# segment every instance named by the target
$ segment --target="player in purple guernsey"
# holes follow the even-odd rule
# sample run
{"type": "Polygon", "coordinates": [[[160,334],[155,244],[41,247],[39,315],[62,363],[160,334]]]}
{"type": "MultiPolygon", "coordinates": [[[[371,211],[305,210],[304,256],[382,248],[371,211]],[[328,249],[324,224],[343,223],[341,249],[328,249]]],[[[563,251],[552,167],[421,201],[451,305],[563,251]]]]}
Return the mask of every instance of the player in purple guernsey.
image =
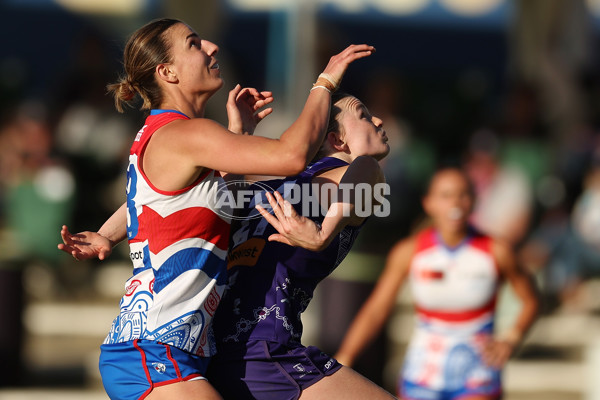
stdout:
{"type": "MultiPolygon", "coordinates": [[[[257,215],[258,211],[249,207],[244,214],[237,216],[245,219],[238,223],[232,223],[232,242],[228,256],[228,269],[230,278],[229,293],[223,299],[217,314],[220,318],[214,328],[220,342],[229,343],[243,343],[249,340],[260,340],[299,343],[302,333],[302,324],[299,316],[305,309],[317,284],[333,270],[346,255],[360,229],[360,226],[346,226],[323,251],[316,252],[275,242],[268,244],[268,237],[276,231],[264,218],[250,218],[257,215]],[[267,281],[271,282],[271,288],[264,287],[267,281]]],[[[328,170],[341,167],[347,167],[349,163],[333,157],[326,157],[313,164],[300,175],[283,179],[260,182],[260,187],[270,187],[283,193],[286,185],[295,184],[299,188],[306,184],[311,184],[314,177],[328,170]]],[[[320,222],[320,218],[313,218],[314,222],[320,222]]],[[[251,190],[260,188],[251,186],[251,190]]]]}
{"type": "MultiPolygon", "coordinates": [[[[393,399],[390,394],[313,346],[305,347],[300,341],[302,333],[301,313],[306,309],[319,282],[332,272],[348,253],[366,218],[357,211],[354,190],[346,200],[338,192],[337,203],[327,196],[319,197],[325,184],[339,191],[347,183],[349,188],[362,184],[370,188],[385,187],[382,172],[376,160],[383,158],[389,151],[382,121],[369,113],[368,109],[354,96],[335,94],[332,100],[334,104],[325,142],[315,162],[299,175],[260,183],[255,189],[268,187],[274,190],[274,197],[266,191],[260,203],[268,201],[273,209],[273,215],[259,206],[258,210],[251,203],[232,225],[232,235],[228,257],[229,286],[216,313],[213,326],[217,343],[217,354],[211,361],[208,373],[209,379],[225,399],[278,399],[285,400],[326,398],[333,399],[393,399]],[[319,201],[317,213],[307,200],[319,201]]],[[[388,201],[373,193],[361,199],[369,203],[375,200],[388,201]]]]}

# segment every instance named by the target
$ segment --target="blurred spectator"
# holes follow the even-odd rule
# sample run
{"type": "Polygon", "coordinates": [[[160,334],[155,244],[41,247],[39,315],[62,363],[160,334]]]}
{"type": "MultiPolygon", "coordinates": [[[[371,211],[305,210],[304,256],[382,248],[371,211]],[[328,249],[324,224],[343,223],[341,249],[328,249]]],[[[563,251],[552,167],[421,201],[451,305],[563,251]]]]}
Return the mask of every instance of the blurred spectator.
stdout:
{"type": "Polygon", "coordinates": [[[521,250],[520,256],[527,267],[533,271],[537,271],[542,281],[542,290],[551,311],[554,307],[561,305],[572,308],[584,309],[588,306],[582,295],[583,282],[600,276],[600,162],[596,159],[591,162],[587,171],[582,179],[582,191],[576,196],[572,208],[565,189],[562,201],[546,209],[532,234],[521,250]]]}
{"type": "Polygon", "coordinates": [[[0,179],[5,207],[5,225],[14,236],[13,257],[27,259],[36,258],[55,265],[61,255],[55,250],[56,234],[56,227],[71,219],[69,211],[72,206],[74,190],[73,175],[60,159],[53,154],[53,138],[46,120],[46,111],[42,103],[30,102],[24,104],[11,115],[0,129],[1,155],[0,160],[0,179]]]}
{"type": "Polygon", "coordinates": [[[560,292],[566,283],[561,276],[565,275],[559,272],[562,267],[562,263],[556,263],[555,257],[561,252],[568,234],[570,214],[564,201],[544,210],[539,221],[519,250],[518,255],[519,262],[525,269],[539,280],[540,293],[544,299],[542,312],[552,312],[560,302],[560,292]]]}
{"type": "Polygon", "coordinates": [[[508,241],[514,245],[519,243],[523,239],[529,228],[533,210],[533,192],[529,181],[523,171],[513,166],[502,165],[498,157],[498,150],[499,144],[497,136],[489,130],[483,130],[477,132],[473,135],[464,165],[467,174],[473,183],[476,194],[476,200],[471,222],[476,227],[489,235],[497,237],[508,241]]]}
{"type": "Polygon", "coordinates": [[[600,277],[600,163],[594,163],[585,176],[583,190],[579,197],[577,198],[571,214],[570,225],[559,244],[554,251],[548,265],[546,274],[548,290],[559,294],[560,300],[570,306],[581,308],[587,305],[580,303],[579,292],[582,282],[592,278],[600,277]]]}
{"type": "Polygon", "coordinates": [[[73,168],[78,189],[78,198],[75,207],[74,221],[79,226],[90,226],[98,228],[110,213],[124,202],[124,169],[132,136],[136,129],[139,117],[133,113],[119,114],[114,111],[113,100],[107,94],[106,84],[114,80],[114,76],[117,66],[112,63],[117,58],[108,44],[108,40],[95,30],[90,28],[81,33],[73,45],[71,60],[53,94],[56,100],[52,114],[56,128],[56,147],[69,161],[73,168]]]}
{"type": "Polygon", "coordinates": [[[55,267],[62,256],[56,249],[56,228],[69,219],[74,190],[74,181],[71,172],[52,154],[53,146],[52,135],[46,120],[45,110],[41,103],[29,102],[22,105],[14,111],[8,113],[4,123],[0,128],[0,192],[4,213],[2,217],[2,250],[0,254],[0,334],[0,359],[5,366],[9,366],[0,376],[0,386],[17,384],[21,378],[20,360],[23,331],[21,317],[24,300],[22,277],[24,267],[31,262],[41,262],[55,267]]]}
{"type": "Polygon", "coordinates": [[[501,121],[498,128],[498,135],[500,139],[499,158],[502,164],[520,170],[529,181],[530,185],[535,185],[549,170],[551,155],[545,127],[541,120],[540,106],[537,91],[531,86],[522,82],[516,82],[509,87],[505,102],[503,107],[501,121]]]}
{"type": "Polygon", "coordinates": [[[415,216],[421,211],[420,196],[424,188],[424,184],[435,168],[436,156],[432,143],[422,139],[413,133],[411,125],[404,115],[404,98],[405,94],[400,75],[395,71],[380,70],[374,73],[366,88],[365,101],[371,113],[384,121],[384,128],[389,139],[390,153],[381,163],[386,180],[390,187],[390,194],[386,197],[390,202],[390,215],[384,218],[374,218],[365,228],[368,233],[356,240],[354,251],[378,254],[385,252],[395,243],[397,237],[406,236],[415,222],[415,216]]]}

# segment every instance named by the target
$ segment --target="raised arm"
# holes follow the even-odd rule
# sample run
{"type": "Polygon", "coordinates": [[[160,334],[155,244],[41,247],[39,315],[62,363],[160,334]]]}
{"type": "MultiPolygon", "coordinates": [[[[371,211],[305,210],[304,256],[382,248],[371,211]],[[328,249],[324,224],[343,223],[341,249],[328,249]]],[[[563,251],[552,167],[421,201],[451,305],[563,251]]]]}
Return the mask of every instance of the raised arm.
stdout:
{"type": "Polygon", "coordinates": [[[410,260],[414,250],[414,239],[410,238],[396,244],[390,251],[387,258],[385,267],[373,291],[359,311],[346,334],[338,351],[334,357],[341,363],[348,366],[352,366],[359,355],[368,346],[381,330],[394,308],[399,290],[408,275],[410,260]]]}
{"type": "Polygon", "coordinates": [[[484,353],[484,359],[490,365],[500,368],[505,364],[515,349],[520,343],[531,326],[536,319],[539,303],[536,290],[531,277],[518,266],[511,246],[501,241],[495,241],[493,247],[493,253],[501,273],[513,290],[516,295],[521,301],[521,309],[513,325],[508,331],[500,333],[497,339],[490,342],[484,353]]]}
{"type": "MultiPolygon", "coordinates": [[[[328,122],[330,106],[330,92],[325,86],[317,85],[309,92],[308,98],[300,115],[292,125],[277,139],[254,136],[234,134],[214,121],[202,118],[176,121],[167,125],[155,134],[149,144],[145,159],[149,156],[153,158],[152,165],[147,166],[147,173],[152,174],[148,169],[153,165],[160,170],[165,166],[181,165],[181,168],[205,167],[237,174],[280,175],[293,175],[302,171],[321,145],[328,122]],[[156,159],[153,154],[156,149],[160,149],[160,154],[156,159]]],[[[354,61],[371,55],[375,50],[371,45],[351,45],[342,52],[332,57],[323,73],[333,89],[338,86],[348,66],[354,61]]]]}

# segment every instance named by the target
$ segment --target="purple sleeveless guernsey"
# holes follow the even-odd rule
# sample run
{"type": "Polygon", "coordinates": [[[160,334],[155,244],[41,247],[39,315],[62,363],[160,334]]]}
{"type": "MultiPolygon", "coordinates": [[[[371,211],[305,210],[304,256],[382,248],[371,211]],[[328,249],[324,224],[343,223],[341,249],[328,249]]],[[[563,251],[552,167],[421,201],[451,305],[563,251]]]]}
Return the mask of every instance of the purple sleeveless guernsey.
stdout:
{"type": "MultiPolygon", "coordinates": [[[[316,252],[275,242],[267,242],[268,237],[277,231],[263,218],[251,218],[257,214],[253,202],[243,212],[242,218],[232,224],[232,236],[228,258],[228,268],[229,284],[213,321],[217,347],[246,342],[250,340],[263,340],[285,344],[292,343],[299,345],[302,333],[301,313],[307,308],[317,284],[334,270],[348,253],[361,227],[346,226],[324,251],[316,252]]],[[[295,177],[261,182],[252,189],[260,190],[267,186],[280,192],[285,198],[288,185],[296,184],[302,189],[302,199],[313,194],[305,191],[312,189],[311,182],[316,174],[349,164],[337,158],[326,157],[312,164],[303,172],[295,177]]],[[[306,216],[318,223],[322,222],[324,215],[306,216]]],[[[297,212],[301,213],[301,203],[293,204],[297,212]]],[[[268,204],[264,198],[263,192],[263,204],[268,204]]]]}

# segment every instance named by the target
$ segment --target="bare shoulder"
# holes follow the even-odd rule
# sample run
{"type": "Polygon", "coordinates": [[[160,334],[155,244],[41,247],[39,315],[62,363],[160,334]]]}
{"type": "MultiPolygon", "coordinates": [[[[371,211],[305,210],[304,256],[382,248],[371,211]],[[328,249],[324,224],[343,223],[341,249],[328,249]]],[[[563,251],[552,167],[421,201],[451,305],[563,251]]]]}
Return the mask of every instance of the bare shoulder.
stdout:
{"type": "Polygon", "coordinates": [[[370,156],[362,155],[364,156],[359,156],[350,164],[359,166],[363,168],[368,168],[374,170],[380,170],[380,167],[378,161],[374,158],[370,156]]]}
{"type": "Polygon", "coordinates": [[[188,120],[182,119],[173,121],[157,130],[164,139],[169,140],[179,140],[177,139],[187,140],[191,139],[195,136],[205,136],[206,134],[217,133],[222,133],[226,131],[225,127],[213,120],[205,118],[193,118],[188,120]]]}
{"type": "Polygon", "coordinates": [[[377,183],[385,182],[385,178],[381,167],[379,163],[375,158],[368,156],[359,156],[351,163],[348,169],[350,173],[351,172],[357,174],[362,177],[362,179],[368,183],[374,184],[377,183]]]}
{"type": "Polygon", "coordinates": [[[360,184],[365,184],[374,185],[385,182],[384,174],[377,160],[369,156],[359,156],[349,164],[339,182],[341,183],[360,184]]]}
{"type": "Polygon", "coordinates": [[[352,163],[325,171],[314,178],[314,181],[320,183],[333,182],[337,184],[344,182],[345,183],[364,183],[375,184],[381,182],[386,182],[381,168],[379,164],[374,158],[367,156],[358,156],[352,163]]]}
{"type": "Polygon", "coordinates": [[[206,158],[206,154],[213,153],[225,147],[233,147],[235,146],[231,141],[235,135],[215,121],[205,118],[195,118],[187,120],[182,119],[173,121],[158,129],[153,136],[150,143],[153,152],[158,152],[168,158],[187,159],[194,165],[205,165],[206,158]]]}
{"type": "Polygon", "coordinates": [[[388,259],[392,260],[392,259],[400,262],[409,261],[413,257],[416,247],[416,234],[409,237],[401,240],[396,243],[390,250],[388,254],[388,259]]]}
{"type": "Polygon", "coordinates": [[[496,238],[492,238],[492,244],[491,248],[492,254],[499,268],[500,272],[504,274],[509,273],[516,269],[515,256],[513,246],[507,241],[496,238]]]}

